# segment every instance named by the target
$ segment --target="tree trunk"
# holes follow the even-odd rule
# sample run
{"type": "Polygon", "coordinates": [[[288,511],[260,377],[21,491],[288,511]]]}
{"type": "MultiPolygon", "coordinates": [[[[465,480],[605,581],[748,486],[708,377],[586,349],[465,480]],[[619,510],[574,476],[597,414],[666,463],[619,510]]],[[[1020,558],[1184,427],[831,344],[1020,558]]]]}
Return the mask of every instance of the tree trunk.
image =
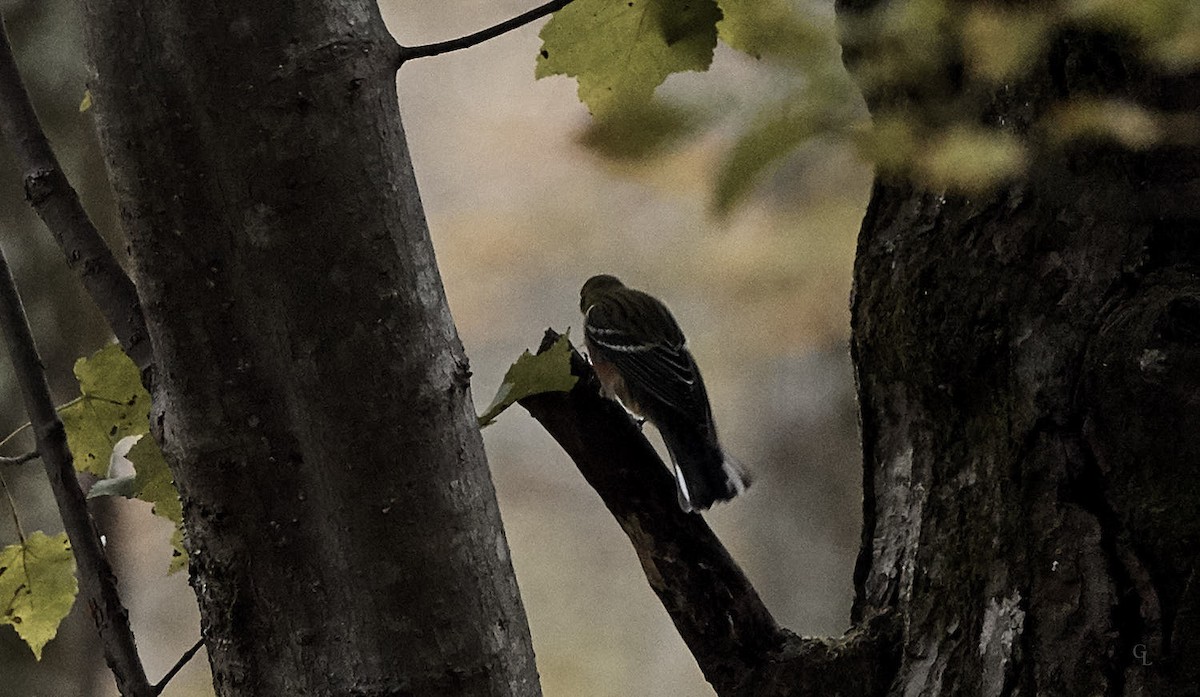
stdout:
{"type": "MultiPolygon", "coordinates": [[[[953,196],[882,178],[877,182],[858,242],[852,322],[865,458],[864,539],[856,575],[856,620],[888,608],[903,617],[902,660],[889,690],[892,695],[1187,695],[1200,690],[1200,584],[1197,575],[1200,499],[1200,157],[1194,144],[1161,145],[1139,153],[1092,142],[1041,152],[1029,178],[982,197],[953,196]]],[[[1200,79],[1157,74],[1115,37],[1062,29],[1043,61],[1022,81],[995,91],[982,111],[984,121],[1032,137],[1032,122],[1052,104],[1082,94],[1129,99],[1149,108],[1196,112],[1200,104],[1200,79]]],[[[844,42],[851,71],[876,49],[875,38],[859,35],[844,42]]],[[[839,1],[842,20],[884,3],[839,1]]],[[[943,95],[909,93],[903,95],[915,114],[943,95]]],[[[897,95],[867,92],[872,111],[896,106],[897,95]]]]}
{"type": "Polygon", "coordinates": [[[386,31],[373,0],[219,4],[130,0],[84,0],[95,116],[127,233],[155,356],[154,423],[183,499],[192,584],[197,594],[217,695],[537,695],[539,690],[528,631],[469,394],[470,372],[446,304],[402,129],[393,80],[398,48],[386,31]]]}

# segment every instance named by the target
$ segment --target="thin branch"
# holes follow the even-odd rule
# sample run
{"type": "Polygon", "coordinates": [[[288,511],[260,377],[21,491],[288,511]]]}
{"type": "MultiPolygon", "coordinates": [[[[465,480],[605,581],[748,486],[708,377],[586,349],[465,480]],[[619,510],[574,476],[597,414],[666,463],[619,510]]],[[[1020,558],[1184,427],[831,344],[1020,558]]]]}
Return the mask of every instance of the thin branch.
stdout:
{"type": "Polygon", "coordinates": [[[115,677],[120,694],[126,697],[153,697],[154,693],[138,656],[126,609],[121,604],[115,579],[77,479],[64,428],[51,399],[44,372],[17,289],[2,250],[0,250],[0,326],[34,432],[37,445],[66,531],[76,559],[81,590],[100,635],[107,662],[115,677]]]}
{"type": "Polygon", "coordinates": [[[77,275],[93,300],[101,310],[125,352],[146,375],[153,361],[144,318],[134,284],[117,261],[83,208],[78,195],[68,181],[41,126],[19,73],[4,24],[0,19],[0,127],[23,171],[26,198],[50,231],[65,255],[68,265],[77,275]]]}
{"type": "Polygon", "coordinates": [[[176,663],[153,688],[155,695],[160,695],[168,684],[188,663],[204,645],[204,641],[201,637],[191,648],[186,651],[176,663]]]}
{"type": "Polygon", "coordinates": [[[7,443],[30,427],[31,423],[26,422],[11,433],[0,440],[0,448],[3,448],[7,443]]]}
{"type": "Polygon", "coordinates": [[[26,537],[18,515],[15,502],[8,487],[7,483],[1,472],[0,474],[0,486],[3,490],[8,504],[12,520],[20,542],[23,546],[26,542],[26,537]]]}
{"type": "Polygon", "coordinates": [[[20,465],[37,458],[40,454],[35,450],[16,457],[10,457],[0,456],[0,465],[20,465]]]}
{"type": "Polygon", "coordinates": [[[411,47],[399,46],[398,68],[410,59],[432,56],[468,48],[511,31],[550,14],[568,5],[573,0],[552,0],[543,5],[493,26],[460,38],[429,44],[411,47]]]}

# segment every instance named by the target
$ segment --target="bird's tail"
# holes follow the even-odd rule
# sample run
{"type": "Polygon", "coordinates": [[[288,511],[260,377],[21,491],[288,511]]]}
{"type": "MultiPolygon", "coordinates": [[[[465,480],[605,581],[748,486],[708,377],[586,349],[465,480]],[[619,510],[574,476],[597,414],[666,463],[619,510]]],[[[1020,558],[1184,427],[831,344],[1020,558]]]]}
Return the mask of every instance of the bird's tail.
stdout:
{"type": "Polygon", "coordinates": [[[695,429],[679,428],[665,425],[659,428],[673,464],[680,506],[686,512],[706,510],[716,502],[729,500],[746,490],[752,481],[742,464],[724,453],[714,434],[697,433],[695,429]]]}

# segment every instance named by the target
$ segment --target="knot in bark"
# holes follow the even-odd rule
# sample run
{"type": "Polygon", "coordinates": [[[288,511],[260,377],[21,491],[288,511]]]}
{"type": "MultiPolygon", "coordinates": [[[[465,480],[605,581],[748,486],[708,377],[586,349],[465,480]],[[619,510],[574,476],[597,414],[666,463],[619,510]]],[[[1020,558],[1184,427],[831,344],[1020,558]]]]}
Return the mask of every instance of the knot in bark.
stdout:
{"type": "Polygon", "coordinates": [[[24,180],[24,186],[25,198],[33,207],[38,208],[55,193],[57,181],[61,173],[54,169],[37,169],[27,174],[24,180]]]}

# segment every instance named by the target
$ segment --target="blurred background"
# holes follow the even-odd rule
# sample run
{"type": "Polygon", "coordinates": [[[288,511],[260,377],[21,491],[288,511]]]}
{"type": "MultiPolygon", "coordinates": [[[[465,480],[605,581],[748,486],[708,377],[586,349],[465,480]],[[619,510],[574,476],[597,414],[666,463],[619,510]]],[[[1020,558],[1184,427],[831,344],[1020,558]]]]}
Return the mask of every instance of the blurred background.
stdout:
{"type": "MultiPolygon", "coordinates": [[[[651,159],[630,159],[620,132],[599,133],[567,78],[533,79],[540,22],[477,47],[405,65],[397,90],[450,305],[472,364],[476,405],[488,404],[510,362],[538,343],[546,326],[579,332],[578,288],[589,275],[606,272],[666,300],[684,328],[704,373],[724,443],[756,476],[748,495],[705,515],[782,624],[803,635],[838,635],[848,626],[852,569],[860,532],[860,457],[848,350],[848,302],[855,237],[867,200],[872,173],[843,139],[816,139],[776,165],[730,213],[714,213],[714,176],[731,144],[776,94],[804,89],[803,78],[719,45],[711,72],[673,76],[661,90],[685,136],[655,144],[651,159]]],[[[646,581],[627,539],[565,455],[522,409],[513,408],[483,432],[547,696],[683,696],[712,694],[646,581]]],[[[88,115],[78,110],[87,78],[78,16],[71,0],[0,0],[19,62],[57,152],[97,223],[117,249],[124,248],[88,115]]],[[[59,402],[76,394],[71,364],[108,341],[107,330],[23,197],[19,175],[7,151],[0,148],[0,242],[13,265],[59,402]]],[[[167,576],[170,526],[138,501],[96,501],[151,680],[157,680],[198,637],[198,614],[184,575],[167,576]]],[[[0,688],[16,696],[116,696],[89,621],[78,605],[38,663],[9,627],[0,627],[0,688]]],[[[525,11],[533,2],[381,0],[384,15],[400,43],[421,44],[465,34],[525,11]]],[[[41,470],[35,464],[2,470],[26,530],[62,530],[41,470]]],[[[830,1],[797,0],[794,7],[822,37],[827,70],[839,72],[830,1]]],[[[0,438],[25,422],[7,359],[0,361],[0,438]]],[[[167,697],[212,695],[203,653],[166,690],[167,697]]],[[[0,510],[0,546],[17,542],[10,515],[0,510]]],[[[30,443],[18,436],[1,454],[24,453],[30,443]]],[[[851,100],[846,108],[861,118],[862,106],[851,100]]]]}

